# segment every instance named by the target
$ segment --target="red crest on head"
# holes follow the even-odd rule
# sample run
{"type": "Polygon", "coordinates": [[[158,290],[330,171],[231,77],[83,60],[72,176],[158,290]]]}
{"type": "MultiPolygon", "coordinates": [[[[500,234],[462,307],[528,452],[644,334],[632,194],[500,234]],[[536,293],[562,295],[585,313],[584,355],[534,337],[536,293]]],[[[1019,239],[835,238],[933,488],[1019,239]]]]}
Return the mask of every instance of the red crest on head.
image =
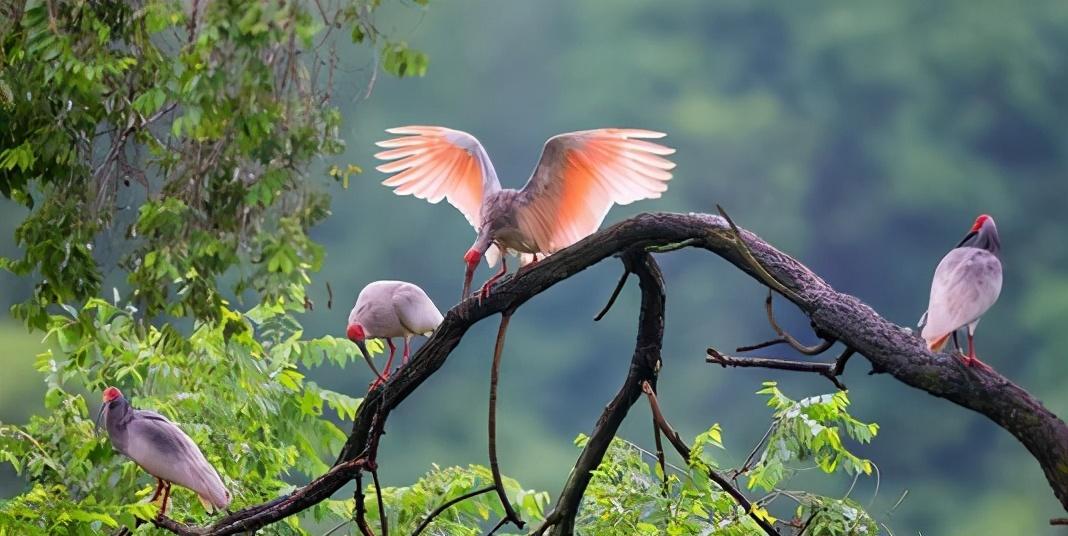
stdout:
{"type": "Polygon", "coordinates": [[[103,402],[106,403],[123,396],[120,390],[113,386],[108,386],[103,392],[103,402]]]}
{"type": "Polygon", "coordinates": [[[350,340],[355,341],[360,341],[365,339],[366,337],[363,327],[359,324],[354,323],[348,325],[347,330],[347,336],[350,340]]]}
{"type": "Polygon", "coordinates": [[[983,215],[978,216],[975,221],[971,229],[972,232],[978,231],[985,223],[988,220],[992,220],[991,216],[985,214],[981,214],[983,215]]]}

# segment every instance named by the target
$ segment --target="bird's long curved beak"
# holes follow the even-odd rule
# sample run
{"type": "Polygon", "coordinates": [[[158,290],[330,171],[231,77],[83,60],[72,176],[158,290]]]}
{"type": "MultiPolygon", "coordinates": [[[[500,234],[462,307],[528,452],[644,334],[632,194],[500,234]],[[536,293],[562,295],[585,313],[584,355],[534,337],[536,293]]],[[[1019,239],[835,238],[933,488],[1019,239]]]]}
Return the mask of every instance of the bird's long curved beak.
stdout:
{"type": "Polygon", "coordinates": [[[366,344],[364,340],[356,340],[355,343],[358,347],[362,354],[366,362],[375,375],[380,379],[384,379],[374,364],[367,349],[366,344]]]}
{"type": "Polygon", "coordinates": [[[97,416],[95,420],[95,426],[100,429],[100,422],[105,410],[107,404],[106,402],[102,404],[97,416]]]}
{"type": "Polygon", "coordinates": [[[962,246],[978,234],[978,231],[970,231],[957,245],[956,247],[960,247],[962,246]]]}
{"type": "Polygon", "coordinates": [[[460,300],[461,302],[465,300],[470,294],[470,289],[473,276],[477,264],[468,264],[465,271],[465,275],[463,288],[462,293],[460,300]]]}

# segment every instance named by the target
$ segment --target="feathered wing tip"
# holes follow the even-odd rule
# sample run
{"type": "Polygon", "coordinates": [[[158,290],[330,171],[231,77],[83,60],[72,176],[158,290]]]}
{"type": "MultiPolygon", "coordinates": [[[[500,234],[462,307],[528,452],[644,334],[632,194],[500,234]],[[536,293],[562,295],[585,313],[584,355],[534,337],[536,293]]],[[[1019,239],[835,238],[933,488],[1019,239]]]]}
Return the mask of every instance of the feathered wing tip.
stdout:
{"type": "Polygon", "coordinates": [[[477,139],[465,132],[441,127],[419,125],[392,128],[385,131],[402,137],[376,142],[377,146],[386,149],[375,154],[375,158],[389,161],[376,167],[378,171],[392,175],[381,183],[390,187],[399,195],[413,195],[434,204],[445,199],[464,214],[473,227],[479,227],[482,200],[487,183],[491,190],[499,186],[487,154],[477,139]]]}
{"type": "Polygon", "coordinates": [[[522,189],[523,199],[517,215],[520,229],[535,241],[542,253],[552,253],[572,244],[597,230],[613,204],[626,205],[639,200],[659,198],[667,189],[676,163],[664,157],[675,153],[675,149],[646,140],[664,137],[663,133],[645,130],[610,128],[567,133],[555,136],[546,142],[539,162],[526,186],[522,189]]]}
{"type": "Polygon", "coordinates": [[[940,352],[944,348],[950,337],[952,333],[946,334],[938,338],[932,340],[928,340],[927,343],[928,349],[933,352],[940,352]]]}

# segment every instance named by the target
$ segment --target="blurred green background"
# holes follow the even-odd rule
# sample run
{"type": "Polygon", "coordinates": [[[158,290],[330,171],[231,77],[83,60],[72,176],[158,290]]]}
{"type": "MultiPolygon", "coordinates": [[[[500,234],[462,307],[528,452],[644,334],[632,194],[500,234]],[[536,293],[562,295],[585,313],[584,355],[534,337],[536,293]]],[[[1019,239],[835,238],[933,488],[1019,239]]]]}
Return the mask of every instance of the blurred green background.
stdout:
{"type": "MultiPolygon", "coordinates": [[[[1061,350],[1068,342],[1068,243],[1064,231],[1068,223],[1068,3],[1056,0],[1019,3],[971,1],[824,2],[540,0],[434,0],[421,18],[415,5],[392,8],[376,24],[430,54],[430,73],[420,80],[377,77],[370,99],[363,99],[373,62],[362,49],[343,56],[336,102],[345,114],[349,151],[321,165],[357,163],[366,169],[346,190],[334,185],[334,215],[312,235],[327,247],[326,266],[309,291],[317,307],[303,319],[310,335],[342,334],[348,310],[364,283],[389,277],[421,284],[443,309],[454,304],[460,291],[464,252],[475,234],[455,209],[389,193],[369,158],[384,128],[413,123],[438,124],[469,131],[484,143],[505,186],[520,187],[527,178],[547,137],[565,131],[612,126],[668,131],[667,143],[677,148],[677,174],[664,198],[612,210],[608,223],[641,211],[712,211],[719,202],[743,225],[804,262],[840,290],[855,294],[897,323],[913,325],[925,308],[932,269],[981,211],[996,217],[1002,237],[1005,281],[1001,298],[978,329],[980,357],[1042,399],[1055,413],[1068,414],[1068,361],[1061,350]],[[333,309],[327,309],[327,281],[333,289],[333,309]]],[[[1047,526],[1048,518],[1062,513],[1037,465],[1012,437],[982,417],[881,376],[867,376],[867,362],[854,359],[845,375],[857,417],[881,423],[875,444],[859,450],[882,469],[877,494],[873,477],[853,491],[896,534],[1065,534],[1047,526]]],[[[604,322],[590,321],[612,289],[621,266],[609,260],[557,286],[518,310],[509,333],[501,387],[499,448],[503,470],[528,486],[557,493],[577,454],[571,440],[588,431],[625,376],[636,325],[637,290],[633,282],[604,322]]],[[[708,253],[685,251],[660,256],[669,291],[661,393],[666,413],[689,438],[715,422],[723,423],[728,450],[720,463],[738,465],[767,427],[769,412],[753,393],[764,379],[776,379],[792,397],[826,392],[828,382],[784,372],[712,368],[703,361],[706,346],[728,349],[770,337],[762,306],[764,289],[708,253]]],[[[388,484],[408,484],[435,462],[442,465],[484,463],[486,398],[495,319],[474,327],[444,367],[393,415],[382,447],[382,474],[388,484]]],[[[39,408],[43,385],[32,366],[40,338],[5,318],[0,323],[0,420],[19,423],[39,408]]],[[[358,395],[371,379],[362,366],[313,378],[327,387],[358,395]]],[[[12,231],[25,213],[13,203],[0,200],[0,255],[14,254],[12,231]]],[[[651,446],[647,409],[638,406],[621,433],[641,445],[651,446]]],[[[24,299],[32,282],[0,274],[0,306],[24,299]]],[[[782,304],[780,317],[789,330],[810,340],[805,319],[782,304]]],[[[0,492],[9,496],[21,486],[9,472],[2,472],[0,492]]],[[[850,482],[819,479],[827,491],[843,493],[850,482]]]]}

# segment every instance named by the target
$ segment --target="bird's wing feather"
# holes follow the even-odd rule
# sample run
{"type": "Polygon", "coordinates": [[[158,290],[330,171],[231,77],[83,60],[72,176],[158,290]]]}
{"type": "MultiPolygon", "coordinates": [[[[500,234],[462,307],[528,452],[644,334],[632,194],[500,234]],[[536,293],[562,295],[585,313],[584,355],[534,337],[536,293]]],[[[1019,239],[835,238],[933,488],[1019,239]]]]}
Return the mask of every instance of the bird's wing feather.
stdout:
{"type": "Polygon", "coordinates": [[[393,306],[397,317],[405,328],[411,333],[424,334],[431,332],[442,322],[443,317],[439,310],[426,293],[420,287],[410,284],[406,284],[397,288],[392,297],[393,306]]]}
{"type": "Polygon", "coordinates": [[[570,245],[596,231],[613,204],[628,204],[636,200],[660,197],[665,190],[675,164],[663,157],[674,153],[674,149],[643,140],[661,138],[663,133],[632,129],[599,129],[562,134],[549,139],[544,146],[541,158],[530,179],[523,189],[517,213],[518,224],[523,232],[534,240],[543,253],[551,253],[570,245]]]}
{"type": "Polygon", "coordinates": [[[375,158],[392,161],[375,168],[380,172],[394,174],[382,183],[393,188],[397,195],[413,195],[434,204],[445,199],[462,213],[472,226],[478,229],[481,224],[481,207],[485,196],[501,190],[495,171],[485,150],[475,137],[465,132],[434,126],[408,126],[386,130],[391,134],[399,134],[403,137],[377,142],[378,146],[387,149],[376,154],[375,158]]]}
{"type": "Polygon", "coordinates": [[[139,410],[127,426],[129,437],[127,455],[153,476],[191,489],[216,508],[225,508],[229,503],[229,496],[219,476],[190,437],[171,421],[156,412],[139,410]]]}
{"type": "Polygon", "coordinates": [[[930,300],[922,337],[930,343],[978,319],[990,308],[997,299],[1002,286],[1002,271],[1000,261],[988,251],[976,248],[964,247],[951,250],[942,260],[936,269],[931,289],[930,300]]]}

